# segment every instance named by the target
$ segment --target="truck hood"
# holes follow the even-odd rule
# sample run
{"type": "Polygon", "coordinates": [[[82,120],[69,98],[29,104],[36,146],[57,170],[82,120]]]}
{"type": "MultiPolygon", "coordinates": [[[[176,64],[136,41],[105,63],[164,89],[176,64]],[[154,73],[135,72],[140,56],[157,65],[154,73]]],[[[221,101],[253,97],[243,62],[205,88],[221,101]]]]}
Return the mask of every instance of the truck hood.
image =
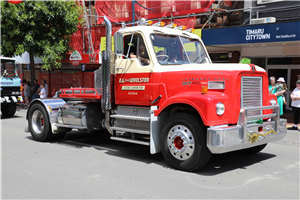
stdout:
{"type": "Polygon", "coordinates": [[[205,71],[209,70],[216,71],[250,71],[254,70],[260,72],[264,72],[266,71],[262,68],[256,65],[242,64],[223,63],[221,64],[195,64],[175,65],[162,65],[158,67],[155,67],[153,71],[156,72],[163,72],[182,71],[205,71]],[[251,69],[253,65],[255,69],[251,69]]]}

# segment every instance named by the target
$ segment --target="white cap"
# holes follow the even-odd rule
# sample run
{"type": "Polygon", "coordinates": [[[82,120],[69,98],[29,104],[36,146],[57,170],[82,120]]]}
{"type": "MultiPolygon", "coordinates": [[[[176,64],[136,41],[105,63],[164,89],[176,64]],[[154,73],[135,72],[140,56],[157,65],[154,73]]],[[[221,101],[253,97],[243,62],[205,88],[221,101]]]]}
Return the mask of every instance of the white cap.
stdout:
{"type": "Polygon", "coordinates": [[[284,78],[282,77],[280,77],[277,81],[285,82],[284,78]]]}

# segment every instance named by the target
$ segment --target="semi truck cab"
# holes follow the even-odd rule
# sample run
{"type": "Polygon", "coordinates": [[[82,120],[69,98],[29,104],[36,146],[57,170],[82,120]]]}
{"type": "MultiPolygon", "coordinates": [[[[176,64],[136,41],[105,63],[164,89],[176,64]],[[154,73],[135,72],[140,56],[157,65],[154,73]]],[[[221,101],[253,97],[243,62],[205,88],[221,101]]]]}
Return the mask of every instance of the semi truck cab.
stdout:
{"type": "Polygon", "coordinates": [[[21,94],[21,80],[18,75],[18,69],[16,64],[16,60],[14,58],[0,57],[1,61],[1,112],[3,116],[8,118],[14,116],[15,112],[16,112],[17,102],[22,102],[23,100],[21,94]]]}

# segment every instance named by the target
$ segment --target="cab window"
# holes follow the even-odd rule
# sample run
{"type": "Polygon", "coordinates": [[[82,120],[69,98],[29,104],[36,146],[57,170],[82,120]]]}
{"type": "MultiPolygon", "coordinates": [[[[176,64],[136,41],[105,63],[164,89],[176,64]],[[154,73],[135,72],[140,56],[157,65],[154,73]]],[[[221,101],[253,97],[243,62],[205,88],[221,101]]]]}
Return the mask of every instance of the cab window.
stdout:
{"type": "Polygon", "coordinates": [[[146,66],[150,64],[150,59],[143,37],[142,38],[141,34],[132,34],[124,37],[124,55],[128,56],[128,58],[137,58],[139,61],[141,65],[146,66]]]}

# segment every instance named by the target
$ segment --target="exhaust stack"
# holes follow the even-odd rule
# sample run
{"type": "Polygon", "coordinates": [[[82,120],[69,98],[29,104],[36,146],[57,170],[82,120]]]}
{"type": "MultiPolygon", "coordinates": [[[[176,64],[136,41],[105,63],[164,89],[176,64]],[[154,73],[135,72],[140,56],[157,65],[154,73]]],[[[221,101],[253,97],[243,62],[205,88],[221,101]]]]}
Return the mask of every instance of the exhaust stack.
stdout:
{"type": "Polygon", "coordinates": [[[106,50],[102,52],[102,95],[101,108],[103,113],[105,113],[105,128],[112,134],[114,133],[113,132],[110,128],[110,114],[112,99],[111,100],[112,90],[112,84],[114,76],[113,64],[112,53],[113,55],[112,48],[112,27],[111,23],[108,18],[104,15],[104,19],[106,27],[106,50]]]}

